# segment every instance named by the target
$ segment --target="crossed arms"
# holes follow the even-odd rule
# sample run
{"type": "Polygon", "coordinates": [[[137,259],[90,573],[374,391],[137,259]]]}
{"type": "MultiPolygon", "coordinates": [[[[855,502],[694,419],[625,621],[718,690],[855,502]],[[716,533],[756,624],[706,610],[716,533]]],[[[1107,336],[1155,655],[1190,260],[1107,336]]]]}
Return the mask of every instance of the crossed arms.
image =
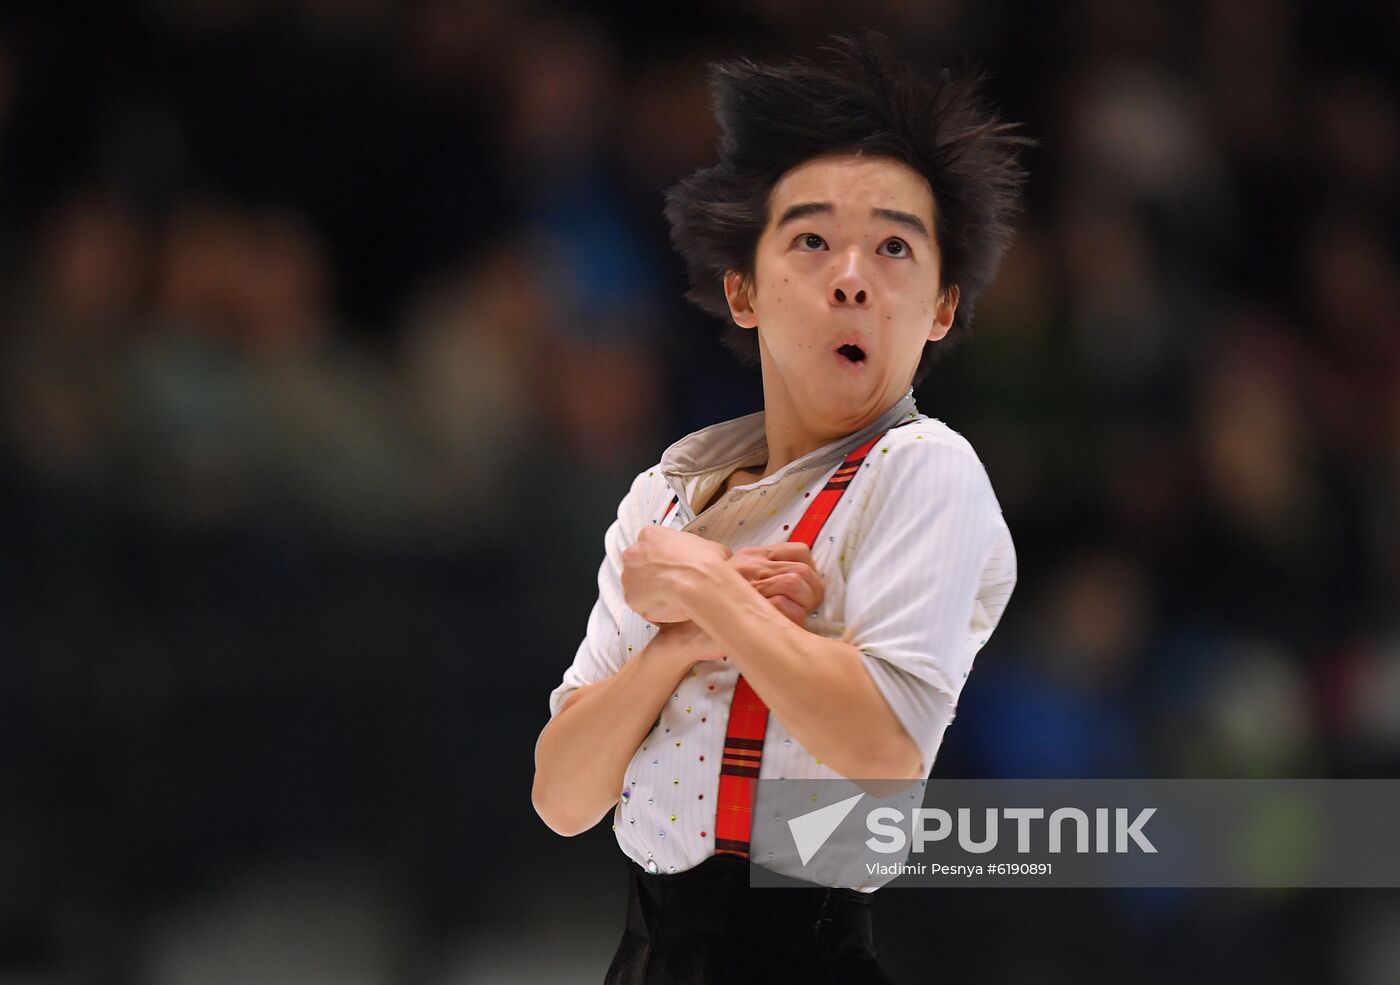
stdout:
{"type": "Polygon", "coordinates": [[[627,605],[660,628],[649,645],[631,657],[615,675],[575,690],[537,739],[532,803],[544,822],[557,833],[570,836],[591,828],[616,804],[626,768],[666,702],[695,662],[728,656],[790,733],[814,756],[847,778],[919,779],[925,774],[921,753],[867,673],[864,655],[853,645],[815,635],[802,627],[805,617],[821,600],[823,587],[806,545],[791,542],[744,549],[736,553],[693,534],[649,525],[623,554],[622,584],[627,605]]]}

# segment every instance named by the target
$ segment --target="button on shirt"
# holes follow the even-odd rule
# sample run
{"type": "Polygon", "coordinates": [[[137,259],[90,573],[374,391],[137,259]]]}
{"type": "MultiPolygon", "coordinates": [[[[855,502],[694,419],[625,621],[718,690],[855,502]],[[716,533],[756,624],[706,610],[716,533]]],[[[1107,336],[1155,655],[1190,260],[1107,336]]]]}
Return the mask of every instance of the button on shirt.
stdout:
{"type": "MultiPolygon", "coordinates": [[[[548,701],[552,717],[574,689],[610,677],[645,648],[659,630],[627,607],[621,586],[622,554],[647,524],[664,523],[735,549],[786,541],[816,495],[849,452],[882,431],[888,432],[873,448],[811,548],[826,596],[804,625],[810,632],[856,645],[875,684],[922,754],[922,772],[928,775],[976,655],[995,629],[1016,584],[1016,560],[1012,541],[985,469],[968,441],[945,424],[918,413],[911,391],[868,428],[813,451],[771,475],[709,501],[734,470],[763,464],[768,459],[763,411],[704,428],[672,444],[657,465],[637,475],[605,537],[606,555],[599,571],[599,594],[577,655],[548,701]],[[698,517],[690,508],[697,503],[711,503],[698,517]]],[[[697,662],[663,706],[658,721],[627,766],[612,823],[622,852],[651,872],[670,873],[694,867],[714,853],[715,801],[730,703],[739,673],[732,660],[697,662]]],[[[840,776],[815,758],[770,713],[759,779],[831,779],[840,776]]],[[[754,844],[752,860],[762,865],[769,852],[754,844]]]]}

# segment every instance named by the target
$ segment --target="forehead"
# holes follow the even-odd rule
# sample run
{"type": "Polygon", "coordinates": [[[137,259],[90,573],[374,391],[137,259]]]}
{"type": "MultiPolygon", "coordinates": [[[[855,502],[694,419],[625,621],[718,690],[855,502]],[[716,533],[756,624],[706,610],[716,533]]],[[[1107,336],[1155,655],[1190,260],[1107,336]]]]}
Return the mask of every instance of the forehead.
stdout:
{"type": "Polygon", "coordinates": [[[926,179],[911,167],[895,159],[851,154],[825,157],[806,161],[784,174],[774,186],[769,197],[769,223],[791,205],[810,202],[827,202],[833,204],[838,218],[849,211],[864,216],[872,209],[890,209],[912,213],[921,217],[932,230],[934,217],[933,193],[926,179]]]}

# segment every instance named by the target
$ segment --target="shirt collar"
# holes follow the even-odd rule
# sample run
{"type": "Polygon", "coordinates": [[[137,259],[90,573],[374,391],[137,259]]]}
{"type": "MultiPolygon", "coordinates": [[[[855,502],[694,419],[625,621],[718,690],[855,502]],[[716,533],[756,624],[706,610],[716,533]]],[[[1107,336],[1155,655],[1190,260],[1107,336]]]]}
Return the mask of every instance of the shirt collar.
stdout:
{"type": "MultiPolygon", "coordinates": [[[[698,430],[672,444],[661,457],[660,469],[668,482],[687,505],[708,498],[715,485],[724,481],[734,469],[767,461],[767,451],[764,410],[698,430]]],[[[754,485],[775,484],[793,472],[806,471],[840,459],[867,440],[904,420],[918,416],[912,389],[874,422],[857,432],[835,440],[797,459],[754,485]]]]}

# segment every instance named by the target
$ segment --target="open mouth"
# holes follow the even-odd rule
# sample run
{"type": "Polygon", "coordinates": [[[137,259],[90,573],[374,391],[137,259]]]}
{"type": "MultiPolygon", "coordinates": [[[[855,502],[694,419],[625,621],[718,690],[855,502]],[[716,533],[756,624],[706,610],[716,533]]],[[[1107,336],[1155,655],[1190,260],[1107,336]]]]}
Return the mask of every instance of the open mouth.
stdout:
{"type": "Polygon", "coordinates": [[[866,357],[864,350],[859,346],[851,344],[845,344],[836,349],[837,353],[843,356],[848,360],[854,363],[858,363],[864,361],[866,357]]]}

